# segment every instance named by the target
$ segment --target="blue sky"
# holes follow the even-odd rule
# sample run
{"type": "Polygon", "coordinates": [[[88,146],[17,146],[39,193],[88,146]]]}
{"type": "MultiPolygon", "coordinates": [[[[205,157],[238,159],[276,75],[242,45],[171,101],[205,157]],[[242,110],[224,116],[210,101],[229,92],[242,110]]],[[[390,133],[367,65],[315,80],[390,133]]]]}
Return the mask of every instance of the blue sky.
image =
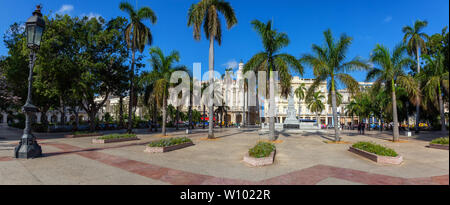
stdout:
{"type": "MultiPolygon", "coordinates": [[[[371,51],[377,43],[383,44],[391,48],[396,44],[400,42],[403,36],[401,29],[404,25],[412,25],[416,19],[426,20],[430,23],[424,31],[430,35],[441,31],[443,27],[449,25],[449,0],[441,0],[422,1],[414,0],[301,0],[228,0],[235,10],[238,20],[238,24],[230,30],[223,29],[223,38],[221,46],[215,45],[215,69],[222,73],[229,64],[235,66],[241,59],[245,62],[250,59],[252,55],[262,50],[261,42],[258,36],[251,27],[250,22],[255,19],[266,21],[272,19],[277,30],[288,34],[291,44],[282,51],[298,57],[302,54],[311,52],[311,44],[323,44],[323,31],[330,27],[335,37],[345,33],[354,39],[348,54],[348,59],[358,56],[367,59],[371,51]]],[[[193,40],[192,29],[187,27],[187,11],[191,4],[199,0],[138,0],[138,6],[149,6],[156,12],[158,19],[157,24],[153,25],[146,24],[151,28],[154,39],[154,46],[158,46],[166,52],[177,49],[181,55],[180,63],[192,68],[193,62],[201,62],[203,71],[207,70],[208,60],[208,41],[204,38],[200,41],[193,40]]],[[[42,3],[44,14],[61,12],[74,16],[88,15],[93,16],[101,16],[106,19],[127,15],[117,8],[121,0],[0,0],[0,32],[2,36],[11,24],[15,22],[24,22],[31,14],[37,4],[42,3]]],[[[353,76],[361,82],[365,79],[365,72],[354,72],[353,76]]],[[[304,78],[313,78],[311,68],[306,67],[304,78]]],[[[3,43],[0,43],[0,55],[7,55],[7,51],[3,43]]],[[[136,0],[128,0],[135,6],[136,0]]],[[[148,57],[148,49],[143,53],[148,57]]]]}

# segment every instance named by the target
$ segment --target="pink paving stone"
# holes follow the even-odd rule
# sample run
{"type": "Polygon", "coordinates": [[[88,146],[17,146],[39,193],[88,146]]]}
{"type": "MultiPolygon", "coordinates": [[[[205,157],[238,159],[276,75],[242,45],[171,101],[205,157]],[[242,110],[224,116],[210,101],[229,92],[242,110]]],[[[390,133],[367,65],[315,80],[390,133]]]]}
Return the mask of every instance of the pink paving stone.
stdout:
{"type": "Polygon", "coordinates": [[[407,185],[429,185],[438,184],[434,182],[433,182],[431,178],[427,177],[423,178],[419,178],[407,179],[406,178],[404,184],[407,185]]]}
{"type": "MultiPolygon", "coordinates": [[[[370,173],[362,171],[323,165],[318,165],[265,180],[256,182],[252,181],[236,179],[223,178],[192,173],[184,171],[167,168],[128,159],[94,151],[96,149],[84,149],[66,144],[61,144],[53,143],[44,145],[51,145],[70,153],[74,153],[87,158],[91,159],[137,174],[154,179],[159,180],[173,184],[208,184],[239,185],[270,184],[284,184],[288,185],[315,184],[329,177],[333,177],[355,182],[367,184],[390,184],[394,185],[405,184],[438,184],[449,185],[449,175],[409,179],[402,178],[370,173]]],[[[3,159],[12,160],[12,157],[0,157],[0,161],[3,159]]]]}
{"type": "Polygon", "coordinates": [[[449,185],[449,175],[445,175],[441,176],[437,176],[431,177],[432,181],[438,184],[443,185],[449,185]]]}
{"type": "Polygon", "coordinates": [[[10,161],[14,159],[13,157],[5,156],[1,157],[0,158],[0,162],[5,161],[10,161]]]}
{"type": "Polygon", "coordinates": [[[150,166],[139,169],[137,169],[130,171],[133,173],[143,176],[157,180],[159,180],[168,173],[169,169],[169,168],[158,167],[154,166],[150,166]]]}
{"type": "Polygon", "coordinates": [[[261,184],[261,183],[244,180],[238,179],[232,179],[224,178],[214,177],[209,179],[208,179],[203,182],[202,185],[254,185],[261,184]]]}
{"type": "Polygon", "coordinates": [[[316,184],[324,179],[329,177],[329,174],[326,172],[322,172],[319,167],[314,166],[309,168],[297,171],[296,171],[283,175],[269,179],[263,181],[263,184],[268,184],[289,185],[312,185],[316,184]]]}
{"type": "Polygon", "coordinates": [[[192,173],[178,170],[170,169],[169,169],[166,175],[162,177],[161,178],[160,180],[176,185],[193,185],[202,184],[202,182],[208,179],[212,178],[212,176],[197,174],[192,173]]]}

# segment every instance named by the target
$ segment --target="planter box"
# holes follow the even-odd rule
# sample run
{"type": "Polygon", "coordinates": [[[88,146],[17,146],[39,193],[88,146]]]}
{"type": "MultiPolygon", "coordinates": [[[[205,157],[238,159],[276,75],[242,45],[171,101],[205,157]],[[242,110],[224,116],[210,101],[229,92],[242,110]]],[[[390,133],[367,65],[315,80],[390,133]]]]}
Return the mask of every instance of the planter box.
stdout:
{"type": "Polygon", "coordinates": [[[184,148],[190,146],[195,145],[191,142],[187,142],[189,143],[180,144],[166,147],[149,147],[148,145],[144,151],[144,152],[153,153],[162,153],[171,151],[184,148]]]}
{"type": "Polygon", "coordinates": [[[94,139],[93,138],[92,143],[97,144],[103,144],[108,143],[121,142],[128,141],[139,140],[139,138],[135,137],[131,137],[133,138],[126,138],[110,139],[94,139]]]}
{"type": "Polygon", "coordinates": [[[429,147],[432,148],[438,149],[449,150],[449,145],[437,144],[432,144],[430,143],[429,147]]]}
{"type": "Polygon", "coordinates": [[[262,166],[269,165],[273,164],[276,153],[276,150],[274,150],[268,157],[260,158],[256,158],[249,156],[248,151],[246,154],[243,159],[244,162],[253,166],[262,166]]]}
{"type": "Polygon", "coordinates": [[[400,155],[396,157],[382,156],[377,155],[373,153],[368,152],[363,150],[352,147],[351,148],[350,146],[349,151],[364,157],[381,164],[393,164],[397,165],[402,163],[403,161],[403,157],[400,155]]]}
{"type": "Polygon", "coordinates": [[[64,135],[65,138],[72,138],[87,137],[99,136],[103,136],[103,134],[99,133],[98,133],[94,134],[88,134],[72,135],[64,135]]]}

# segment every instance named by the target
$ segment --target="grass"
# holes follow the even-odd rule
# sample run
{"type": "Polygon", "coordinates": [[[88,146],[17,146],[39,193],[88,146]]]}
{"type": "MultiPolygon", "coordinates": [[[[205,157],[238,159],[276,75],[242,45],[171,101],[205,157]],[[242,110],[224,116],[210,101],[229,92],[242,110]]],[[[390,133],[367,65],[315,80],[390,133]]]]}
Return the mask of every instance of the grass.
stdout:
{"type": "Polygon", "coordinates": [[[377,155],[382,156],[397,157],[398,155],[394,150],[371,142],[358,142],[354,144],[351,147],[363,150],[377,155]]]}
{"type": "Polygon", "coordinates": [[[267,142],[260,142],[248,151],[250,157],[261,158],[268,157],[275,149],[276,148],[274,144],[267,142]]]}
{"type": "Polygon", "coordinates": [[[109,134],[111,135],[107,135],[97,138],[98,139],[105,139],[103,140],[110,139],[116,139],[131,138],[136,137],[136,134],[109,134]]]}
{"type": "Polygon", "coordinates": [[[183,137],[179,138],[173,138],[163,139],[153,142],[149,143],[148,146],[151,147],[166,147],[181,144],[192,142],[192,140],[186,137],[183,137]]]}
{"type": "Polygon", "coordinates": [[[445,145],[449,145],[449,137],[440,137],[442,138],[438,138],[431,141],[431,144],[438,144],[445,145]]]}
{"type": "Polygon", "coordinates": [[[97,132],[83,131],[76,131],[71,133],[73,134],[71,135],[77,135],[92,134],[99,134],[97,132]]]}

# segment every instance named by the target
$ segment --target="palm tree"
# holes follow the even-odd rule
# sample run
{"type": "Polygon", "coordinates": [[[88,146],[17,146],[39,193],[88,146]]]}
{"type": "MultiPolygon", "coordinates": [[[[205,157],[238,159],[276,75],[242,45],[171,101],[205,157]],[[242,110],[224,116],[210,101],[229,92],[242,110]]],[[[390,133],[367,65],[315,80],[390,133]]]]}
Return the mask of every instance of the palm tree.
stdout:
{"type": "Polygon", "coordinates": [[[445,57],[442,53],[438,52],[433,60],[430,56],[426,55],[425,54],[424,58],[427,64],[427,66],[423,73],[419,74],[419,77],[425,84],[424,88],[423,88],[425,96],[432,102],[435,102],[436,98],[438,98],[440,116],[441,120],[441,131],[446,131],[445,123],[444,108],[443,97],[443,93],[442,91],[445,87],[448,91],[449,81],[449,69],[445,69],[444,62],[445,57]]]}
{"type": "Polygon", "coordinates": [[[345,107],[345,113],[347,116],[351,116],[351,128],[353,131],[354,116],[357,112],[356,108],[357,104],[356,104],[355,100],[353,100],[349,102],[345,107]]]}
{"type": "Polygon", "coordinates": [[[325,98],[320,91],[318,91],[316,92],[308,98],[306,99],[307,103],[307,107],[311,112],[316,113],[316,117],[318,125],[320,126],[320,113],[324,110],[325,106],[322,100],[325,98]]]}
{"type": "Polygon", "coordinates": [[[389,102],[390,96],[389,98],[390,94],[389,91],[386,90],[386,86],[382,86],[381,90],[380,88],[374,89],[376,88],[372,87],[368,90],[369,98],[370,98],[369,103],[371,106],[373,115],[378,116],[379,118],[380,131],[382,131],[383,125],[382,127],[383,115],[384,111],[386,107],[393,107],[388,105],[391,103],[389,102]]]}
{"type": "MultiPolygon", "coordinates": [[[[220,46],[222,41],[222,31],[219,13],[222,13],[226,21],[227,27],[229,30],[237,23],[237,19],[235,15],[234,10],[229,3],[222,0],[200,0],[200,2],[196,4],[192,4],[188,12],[188,26],[193,26],[194,33],[193,31],[195,41],[196,40],[200,40],[201,36],[201,27],[203,23],[203,25],[206,38],[209,39],[210,44],[209,47],[209,81],[212,82],[213,80],[214,62],[214,39],[220,46]]],[[[213,104],[211,103],[209,110],[210,116],[209,123],[208,138],[214,138],[213,129],[213,117],[214,113],[213,104]]]]}
{"type": "Polygon", "coordinates": [[[167,100],[169,96],[168,90],[170,86],[171,88],[170,78],[173,72],[178,71],[187,71],[186,66],[174,66],[174,62],[179,62],[180,57],[178,51],[172,51],[169,56],[165,56],[161,49],[157,47],[150,48],[150,57],[149,61],[154,69],[143,78],[153,86],[153,91],[156,99],[156,103],[162,108],[162,133],[164,137],[166,135],[167,107],[167,100]]]}
{"type": "MultiPolygon", "coordinates": [[[[324,32],[325,42],[327,43],[323,47],[313,44],[312,49],[315,55],[306,54],[302,56],[301,61],[313,67],[314,74],[316,78],[307,92],[310,96],[323,80],[324,81],[329,80],[331,93],[333,116],[333,120],[336,125],[337,119],[337,100],[336,93],[338,81],[344,84],[353,95],[359,92],[359,85],[357,81],[346,72],[369,68],[368,64],[357,57],[350,61],[344,62],[346,58],[346,54],[353,39],[343,34],[337,42],[334,41],[331,31],[329,29],[324,32]]],[[[338,126],[334,125],[335,133],[335,141],[339,141],[341,140],[338,126]]]]}
{"type": "MultiPolygon", "coordinates": [[[[404,34],[403,43],[407,43],[407,50],[410,57],[415,55],[417,62],[417,74],[421,73],[420,72],[420,53],[426,54],[427,50],[425,41],[430,37],[426,34],[421,31],[428,25],[427,21],[416,20],[413,27],[408,26],[404,26],[402,30],[404,34]]],[[[417,95],[416,104],[416,119],[415,131],[418,132],[419,130],[420,108],[420,99],[417,95]]]]}
{"type": "Polygon", "coordinates": [[[306,86],[305,83],[301,83],[295,90],[294,92],[296,97],[299,99],[298,106],[299,111],[298,112],[299,117],[301,114],[301,101],[305,99],[306,90],[306,86]]]}
{"type": "MultiPolygon", "coordinates": [[[[337,90],[336,91],[336,106],[338,106],[339,107],[342,103],[343,97],[341,93],[337,90]]],[[[332,104],[332,97],[331,90],[330,88],[328,94],[327,98],[327,102],[328,104],[332,104]]]]}
{"type": "Polygon", "coordinates": [[[391,54],[388,48],[378,44],[374,50],[372,51],[371,60],[377,67],[372,68],[367,75],[367,81],[374,79],[376,79],[374,83],[374,89],[378,89],[382,85],[386,86],[386,90],[391,90],[393,123],[393,141],[399,141],[399,136],[398,117],[397,110],[397,104],[396,87],[405,89],[411,99],[419,95],[419,89],[417,83],[414,78],[406,74],[403,69],[413,64],[413,60],[405,56],[406,47],[402,44],[396,46],[391,54]]]}
{"type": "Polygon", "coordinates": [[[141,21],[146,20],[150,20],[151,24],[155,24],[157,20],[156,16],[152,9],[148,7],[143,7],[136,11],[130,3],[126,2],[120,2],[119,8],[123,11],[127,12],[131,20],[125,31],[125,36],[127,44],[129,48],[132,52],[131,71],[130,76],[130,90],[128,122],[128,127],[127,132],[130,133],[132,132],[132,100],[134,99],[133,84],[134,73],[135,59],[135,55],[136,51],[143,52],[146,44],[151,45],[153,38],[149,28],[141,21]]]}
{"type": "MultiPolygon", "coordinates": [[[[205,129],[206,119],[205,121],[206,117],[206,101],[205,103],[206,99],[204,98],[202,98],[203,110],[203,124],[202,129],[205,129]]],[[[209,82],[205,82],[207,83],[203,83],[201,89],[202,94],[207,88],[208,90],[209,84],[209,82]]],[[[204,96],[206,96],[205,94],[204,96]]]]}
{"type": "MultiPolygon", "coordinates": [[[[252,24],[257,33],[260,35],[263,45],[264,51],[257,53],[246,63],[245,67],[254,68],[260,68],[268,73],[269,87],[266,94],[275,89],[274,79],[275,81],[274,71],[278,71],[280,76],[281,95],[285,97],[291,92],[291,76],[289,68],[293,68],[301,75],[303,75],[303,68],[299,61],[293,56],[286,53],[280,53],[280,50],[289,44],[289,40],[287,34],[278,32],[272,28],[272,21],[269,20],[266,24],[254,19],[252,24]]],[[[277,137],[275,134],[275,116],[269,114],[269,138],[276,141],[277,137]]],[[[269,109],[274,111],[275,105],[275,101],[274,97],[271,97],[269,103],[269,109]]]]}

